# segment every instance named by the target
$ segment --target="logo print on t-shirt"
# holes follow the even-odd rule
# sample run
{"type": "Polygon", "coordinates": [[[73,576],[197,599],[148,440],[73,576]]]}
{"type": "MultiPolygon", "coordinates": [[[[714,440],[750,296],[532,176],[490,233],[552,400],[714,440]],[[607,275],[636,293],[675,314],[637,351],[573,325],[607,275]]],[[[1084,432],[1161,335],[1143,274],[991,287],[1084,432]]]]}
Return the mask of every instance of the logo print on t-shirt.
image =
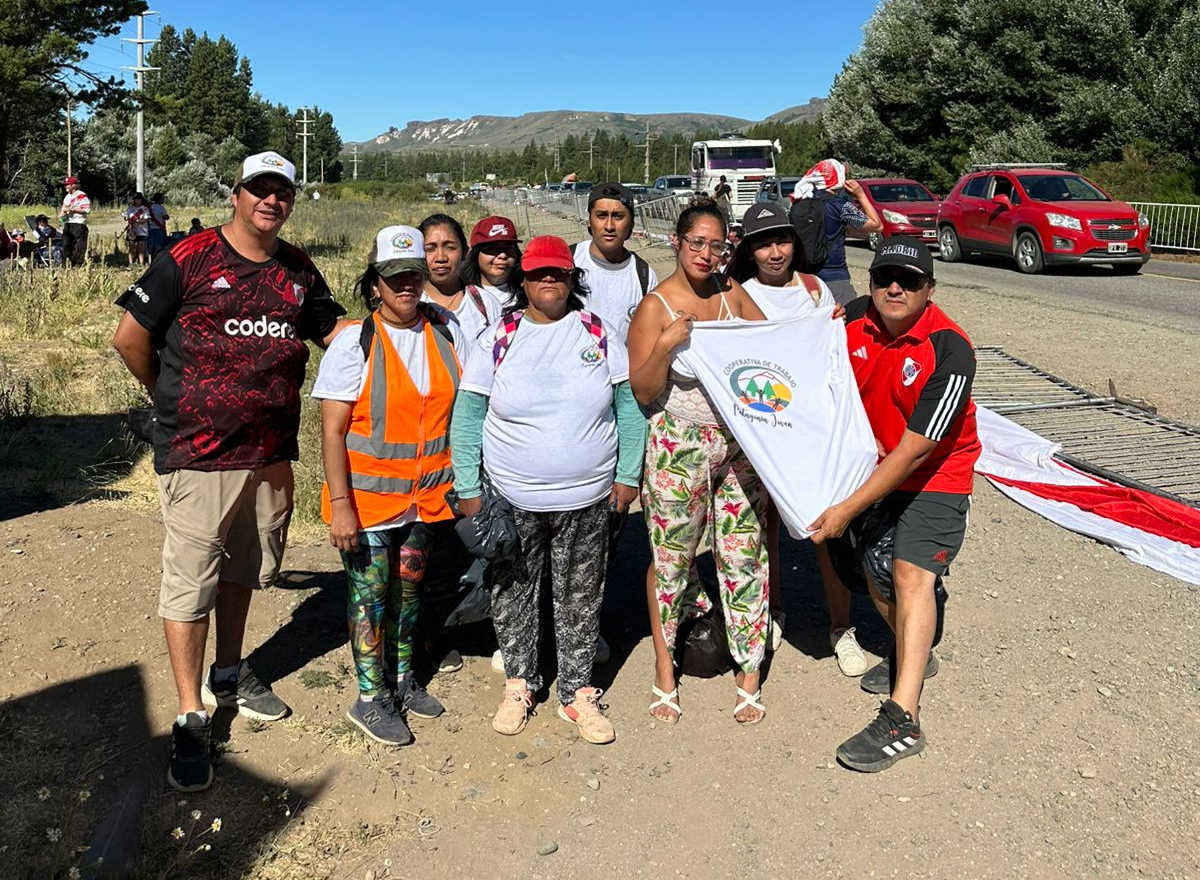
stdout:
{"type": "Polygon", "coordinates": [[[296,282],[293,282],[293,292],[298,306],[303,305],[305,294],[305,290],[304,286],[296,282]]]}
{"type": "Polygon", "coordinates": [[[777,371],[756,365],[736,369],[730,376],[729,383],[739,402],[755,411],[777,413],[786,408],[792,402],[792,394],[788,382],[777,371]]]}
{"type": "Polygon", "coordinates": [[[905,387],[911,386],[921,372],[921,366],[910,357],[906,357],[902,370],[902,380],[905,387]]]}
{"type": "Polygon", "coordinates": [[[580,358],[583,363],[590,366],[598,364],[602,359],[602,354],[598,346],[586,347],[580,351],[580,358]]]}
{"type": "Polygon", "coordinates": [[[862,359],[868,359],[868,354],[867,350],[865,346],[861,346],[852,352],[852,356],[862,359]]]}
{"type": "Polygon", "coordinates": [[[211,289],[216,290],[227,290],[231,288],[231,286],[227,279],[223,275],[218,277],[211,283],[211,289]]]}

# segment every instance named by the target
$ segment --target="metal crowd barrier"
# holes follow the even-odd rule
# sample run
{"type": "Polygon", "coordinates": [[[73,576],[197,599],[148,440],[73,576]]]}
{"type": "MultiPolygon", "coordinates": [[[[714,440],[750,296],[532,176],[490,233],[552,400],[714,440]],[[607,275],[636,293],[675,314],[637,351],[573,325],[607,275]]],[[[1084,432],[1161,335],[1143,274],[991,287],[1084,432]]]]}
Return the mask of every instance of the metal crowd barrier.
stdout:
{"type": "Polygon", "coordinates": [[[668,244],[679,217],[680,206],[676,196],[671,196],[645,202],[635,205],[635,234],[644,237],[648,245],[663,245],[668,244]]]}
{"type": "Polygon", "coordinates": [[[1200,253],[1200,205],[1192,204],[1178,204],[1130,202],[1131,206],[1145,214],[1151,222],[1151,247],[1159,249],[1200,253]]]}

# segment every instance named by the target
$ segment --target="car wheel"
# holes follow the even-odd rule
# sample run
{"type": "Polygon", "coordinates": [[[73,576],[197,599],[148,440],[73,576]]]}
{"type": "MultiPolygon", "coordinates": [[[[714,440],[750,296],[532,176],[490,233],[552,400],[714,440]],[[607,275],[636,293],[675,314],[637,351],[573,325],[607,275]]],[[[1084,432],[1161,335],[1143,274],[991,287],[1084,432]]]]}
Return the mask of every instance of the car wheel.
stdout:
{"type": "Polygon", "coordinates": [[[1135,275],[1141,272],[1144,264],[1140,263],[1120,263],[1112,265],[1114,273],[1120,275],[1135,275]]]}
{"type": "Polygon", "coordinates": [[[868,233],[868,245],[871,251],[877,251],[883,240],[883,236],[881,232],[876,231],[868,233]]]}
{"type": "Polygon", "coordinates": [[[962,259],[962,253],[957,235],[952,227],[948,226],[943,226],[939,234],[939,247],[941,260],[945,262],[956,262],[962,259]]]}
{"type": "Polygon", "coordinates": [[[1039,242],[1033,233],[1026,231],[1018,236],[1016,244],[1016,258],[1019,270],[1026,274],[1036,274],[1041,272],[1044,266],[1044,260],[1042,250],[1039,242]]]}

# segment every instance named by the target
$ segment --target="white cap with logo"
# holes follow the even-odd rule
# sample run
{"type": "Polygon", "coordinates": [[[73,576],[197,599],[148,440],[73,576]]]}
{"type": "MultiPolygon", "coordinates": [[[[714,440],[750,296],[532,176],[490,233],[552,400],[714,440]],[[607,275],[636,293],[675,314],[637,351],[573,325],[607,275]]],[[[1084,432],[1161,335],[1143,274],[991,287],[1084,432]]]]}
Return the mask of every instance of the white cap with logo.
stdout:
{"type": "Polygon", "coordinates": [[[419,230],[408,226],[397,225],[383,228],[377,234],[367,259],[383,277],[388,277],[407,271],[427,272],[423,235],[419,230]]]}
{"type": "Polygon", "coordinates": [[[257,177],[269,174],[277,175],[284,178],[294,190],[295,186],[295,167],[293,163],[274,151],[267,151],[247,157],[243,162],[235,182],[235,187],[257,177]]]}

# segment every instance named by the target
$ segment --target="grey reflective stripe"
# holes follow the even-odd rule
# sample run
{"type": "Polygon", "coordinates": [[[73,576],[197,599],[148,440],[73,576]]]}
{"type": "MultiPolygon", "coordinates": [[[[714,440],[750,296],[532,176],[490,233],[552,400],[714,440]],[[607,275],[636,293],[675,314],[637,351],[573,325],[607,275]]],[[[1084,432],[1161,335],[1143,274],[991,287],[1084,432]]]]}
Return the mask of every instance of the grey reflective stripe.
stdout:
{"type": "Polygon", "coordinates": [[[452,467],[448,467],[442,469],[424,474],[420,477],[419,488],[426,489],[432,489],[444,484],[452,483],[454,474],[452,467]]]}
{"type": "Polygon", "coordinates": [[[348,474],[350,487],[357,490],[379,493],[388,493],[404,495],[411,494],[413,487],[412,481],[407,479],[365,475],[352,472],[348,474]]]}
{"type": "Polygon", "coordinates": [[[453,388],[457,392],[460,380],[457,363],[453,347],[449,339],[445,338],[441,333],[429,328],[429,332],[433,333],[436,346],[444,364],[451,378],[453,388]]]}
{"type": "Polygon", "coordinates": [[[387,442],[378,440],[374,437],[365,437],[358,434],[351,433],[346,435],[346,446],[348,450],[382,459],[413,459],[420,450],[422,455],[434,455],[444,451],[448,446],[448,437],[444,435],[427,441],[420,447],[416,444],[387,442]]]}

